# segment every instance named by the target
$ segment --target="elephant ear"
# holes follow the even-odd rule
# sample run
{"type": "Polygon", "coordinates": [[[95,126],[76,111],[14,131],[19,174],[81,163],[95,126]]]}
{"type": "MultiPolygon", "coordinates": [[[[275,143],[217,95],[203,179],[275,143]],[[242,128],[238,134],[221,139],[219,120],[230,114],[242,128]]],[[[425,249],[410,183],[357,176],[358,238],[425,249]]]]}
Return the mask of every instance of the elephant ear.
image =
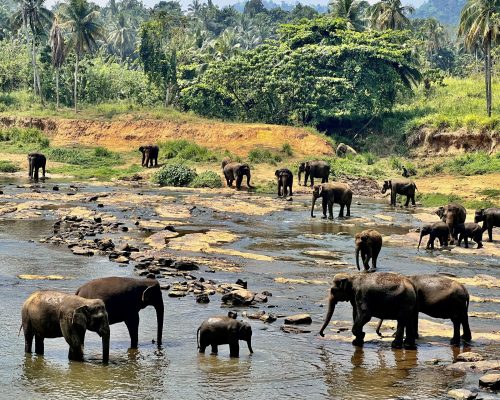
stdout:
{"type": "Polygon", "coordinates": [[[279,177],[280,173],[280,170],[276,170],[275,172],[275,176],[278,177],[279,177]]]}
{"type": "Polygon", "coordinates": [[[74,311],[72,317],[72,325],[78,325],[84,328],[85,329],[87,328],[87,324],[90,316],[90,310],[88,306],[84,305],[84,306],[79,307],[75,310],[74,311]]]}
{"type": "Polygon", "coordinates": [[[150,286],[145,289],[142,295],[142,301],[144,304],[148,304],[153,305],[155,301],[156,293],[155,289],[157,285],[152,285],[154,286],[150,286]]]}
{"type": "Polygon", "coordinates": [[[348,287],[349,283],[349,278],[347,277],[345,277],[337,281],[338,286],[340,289],[345,291],[348,287]]]}

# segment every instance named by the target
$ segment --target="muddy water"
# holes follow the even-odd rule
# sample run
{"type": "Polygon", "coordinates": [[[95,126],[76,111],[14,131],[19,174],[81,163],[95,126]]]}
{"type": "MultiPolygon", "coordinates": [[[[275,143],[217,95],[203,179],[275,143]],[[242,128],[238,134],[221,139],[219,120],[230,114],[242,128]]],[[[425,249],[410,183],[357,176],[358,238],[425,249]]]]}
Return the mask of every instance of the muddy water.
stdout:
{"type": "MultiPolygon", "coordinates": [[[[178,299],[164,295],[166,314],[163,350],[157,350],[150,340],[155,337],[155,311],[149,307],[141,312],[138,350],[128,350],[129,339],[124,323],[111,326],[111,362],[107,367],[101,364],[100,338],[92,332],[87,332],[85,347],[86,363],[67,361],[67,346],[63,339],[46,339],[45,356],[24,355],[22,335],[18,336],[21,304],[33,290],[48,288],[72,292],[86,280],[104,276],[130,276],[134,274],[132,265],[122,267],[98,255],[90,258],[71,255],[67,248],[38,243],[38,239],[51,233],[53,220],[42,209],[38,219],[0,221],[0,228],[0,398],[59,399],[136,399],[198,398],[207,399],[242,397],[258,399],[271,398],[364,398],[377,399],[400,398],[444,398],[449,388],[477,386],[477,376],[448,371],[444,369],[462,349],[453,348],[447,345],[452,331],[451,322],[420,317],[430,326],[427,336],[425,329],[416,351],[391,350],[391,338],[377,339],[373,325],[366,326],[367,341],[363,349],[355,348],[350,344],[352,336],[342,328],[350,329],[351,307],[346,302],[337,305],[330,330],[324,339],[316,335],[325,312],[326,284],[336,272],[354,272],[353,235],[362,228],[373,227],[385,235],[404,234],[420,224],[409,211],[392,209],[383,204],[365,200],[352,207],[353,218],[332,222],[309,218],[309,198],[297,196],[290,210],[262,216],[214,212],[210,208],[198,207],[189,220],[192,224],[178,229],[189,237],[189,233],[218,228],[236,233],[241,238],[223,248],[273,257],[274,261],[266,262],[232,256],[225,257],[243,267],[240,273],[223,272],[207,273],[203,267],[193,275],[221,282],[233,282],[240,278],[249,282],[249,289],[257,292],[267,290],[273,293],[268,303],[259,305],[260,309],[277,314],[310,313],[314,323],[307,328],[312,333],[290,334],[281,332],[282,318],[271,324],[247,319],[254,329],[252,356],[242,344],[239,359],[230,359],[226,346],[219,347],[219,356],[199,355],[196,350],[196,329],[207,316],[224,314],[229,310],[220,306],[220,295],[211,296],[209,305],[198,305],[191,295],[178,299]],[[63,275],[69,279],[55,281],[18,279],[18,274],[63,275]],[[320,250],[336,253],[319,256],[309,252],[320,250]],[[292,279],[289,283],[277,283],[276,278],[292,279]],[[372,217],[376,215],[390,216],[390,221],[372,217]],[[317,281],[316,284],[301,284],[301,280],[317,281]]],[[[498,277],[498,257],[475,255],[456,255],[452,252],[438,251],[433,254],[403,246],[386,246],[379,257],[379,270],[409,274],[438,272],[468,277],[484,274],[498,277]],[[436,256],[465,262],[458,265],[430,262],[436,256]],[[416,259],[417,254],[431,259],[416,259]]],[[[500,358],[498,327],[499,302],[471,302],[469,311],[490,317],[469,318],[474,339],[471,349],[491,358],[500,358]]],[[[500,288],[468,286],[470,294],[483,298],[500,298],[500,288]]],[[[129,191],[155,195],[159,192],[142,189],[91,187],[88,191],[129,191]]],[[[160,191],[164,195],[177,197],[179,202],[192,193],[160,191]]],[[[120,216],[127,213],[118,207],[106,206],[104,211],[120,216]]],[[[7,186],[3,191],[15,194],[26,189],[7,186]]],[[[151,211],[146,209],[139,212],[146,218],[151,211]]],[[[253,311],[241,307],[237,312],[253,311]]],[[[386,329],[387,337],[393,332],[386,329]]]]}

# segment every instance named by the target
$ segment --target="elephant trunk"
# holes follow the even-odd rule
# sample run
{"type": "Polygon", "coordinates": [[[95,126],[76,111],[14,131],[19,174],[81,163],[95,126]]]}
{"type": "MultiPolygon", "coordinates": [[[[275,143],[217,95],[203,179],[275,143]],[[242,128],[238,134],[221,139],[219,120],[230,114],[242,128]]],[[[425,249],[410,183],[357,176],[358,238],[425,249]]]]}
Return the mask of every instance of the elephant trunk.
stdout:
{"type": "Polygon", "coordinates": [[[312,203],[311,212],[311,217],[314,218],[314,209],[317,198],[317,197],[313,195],[312,203]]]}
{"type": "Polygon", "coordinates": [[[356,264],[358,271],[360,271],[359,260],[359,255],[360,251],[359,247],[356,247],[356,264]]]}
{"type": "Polygon", "coordinates": [[[164,322],[164,307],[163,300],[160,300],[160,301],[155,307],[156,312],[157,316],[157,345],[159,348],[162,344],[163,320],[164,322]]]}
{"type": "Polygon", "coordinates": [[[421,244],[422,239],[424,235],[423,231],[422,233],[421,231],[419,243],[417,249],[418,251],[419,249],[419,248],[421,244]]]}
{"type": "Polygon", "coordinates": [[[107,363],[109,362],[109,358],[110,338],[110,331],[108,326],[108,329],[103,331],[102,336],[102,345],[103,359],[103,363],[107,363]]]}
{"type": "Polygon", "coordinates": [[[248,349],[250,353],[253,353],[253,350],[251,344],[251,338],[248,338],[247,343],[248,349]]]}
{"type": "Polygon", "coordinates": [[[324,331],[330,322],[332,316],[335,309],[336,302],[334,298],[332,297],[330,297],[329,301],[329,305],[327,315],[326,315],[324,323],[320,330],[319,334],[323,337],[324,335],[324,331]]]}

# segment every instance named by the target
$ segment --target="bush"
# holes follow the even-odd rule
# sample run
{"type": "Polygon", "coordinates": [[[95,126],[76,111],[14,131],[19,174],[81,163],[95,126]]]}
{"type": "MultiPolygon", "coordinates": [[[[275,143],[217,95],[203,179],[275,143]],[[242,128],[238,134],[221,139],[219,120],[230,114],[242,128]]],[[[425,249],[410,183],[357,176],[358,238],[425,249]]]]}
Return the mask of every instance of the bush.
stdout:
{"type": "Polygon", "coordinates": [[[197,162],[206,162],[217,161],[219,158],[217,154],[207,148],[186,140],[173,140],[171,141],[163,142],[159,144],[161,153],[164,154],[166,159],[173,159],[175,158],[183,160],[187,160],[197,162]]]}
{"type": "Polygon", "coordinates": [[[365,161],[367,164],[368,165],[372,165],[376,163],[377,159],[377,158],[373,153],[369,152],[363,154],[365,161]]]}
{"type": "Polygon", "coordinates": [[[9,161],[1,160],[0,163],[0,172],[9,173],[14,173],[20,170],[20,168],[16,165],[9,161]]]}
{"type": "Polygon", "coordinates": [[[122,162],[121,161],[120,155],[101,147],[95,148],[53,148],[48,150],[48,155],[52,161],[60,162],[88,167],[100,167],[116,165],[122,162]]]}
{"type": "Polygon", "coordinates": [[[193,181],[191,182],[190,186],[194,188],[222,188],[222,181],[219,175],[212,171],[206,171],[201,173],[195,177],[193,181]]]}
{"type": "Polygon", "coordinates": [[[281,149],[281,153],[285,156],[290,157],[292,157],[294,153],[292,148],[290,144],[288,143],[284,143],[281,149]]]}
{"type": "Polygon", "coordinates": [[[466,175],[476,175],[494,172],[500,172],[500,153],[496,153],[495,155],[490,155],[484,152],[477,152],[475,153],[471,153],[458,156],[448,161],[444,162],[444,166],[448,169],[450,173],[466,175]]]}
{"type": "Polygon", "coordinates": [[[15,127],[4,129],[0,131],[0,141],[9,141],[17,144],[26,145],[35,145],[39,148],[48,148],[50,143],[48,138],[39,130],[35,128],[20,128],[15,127]]]}
{"type": "Polygon", "coordinates": [[[197,176],[196,172],[192,170],[186,166],[181,164],[175,164],[167,165],[163,167],[157,172],[153,176],[153,182],[160,184],[160,186],[188,186],[197,176]]]}
{"type": "Polygon", "coordinates": [[[282,161],[282,157],[278,154],[274,153],[267,149],[256,148],[251,150],[248,155],[248,158],[251,163],[266,163],[275,164],[282,161]]]}

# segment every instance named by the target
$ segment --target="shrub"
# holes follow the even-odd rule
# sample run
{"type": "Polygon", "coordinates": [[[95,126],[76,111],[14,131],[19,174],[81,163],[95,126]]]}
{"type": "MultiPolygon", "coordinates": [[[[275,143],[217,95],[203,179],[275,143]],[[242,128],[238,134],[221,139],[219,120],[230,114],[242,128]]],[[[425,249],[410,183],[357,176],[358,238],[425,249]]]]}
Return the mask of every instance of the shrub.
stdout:
{"type": "Polygon", "coordinates": [[[275,164],[282,161],[282,157],[278,154],[274,153],[267,149],[254,148],[248,153],[248,158],[251,163],[266,163],[275,164]]]}
{"type": "Polygon", "coordinates": [[[9,161],[1,160],[0,161],[0,172],[9,173],[14,173],[20,170],[20,168],[16,165],[9,161]]]}
{"type": "Polygon", "coordinates": [[[218,188],[222,187],[222,181],[219,175],[212,171],[205,171],[196,176],[191,183],[190,186],[196,188],[218,188]]]}
{"type": "Polygon", "coordinates": [[[217,161],[219,158],[217,154],[207,148],[186,140],[173,140],[171,141],[163,142],[159,144],[161,153],[164,154],[166,159],[173,159],[175,158],[183,160],[187,160],[197,162],[202,162],[217,161]]]}
{"type": "Polygon", "coordinates": [[[500,153],[496,153],[495,155],[490,155],[484,152],[476,152],[458,156],[448,161],[444,162],[444,166],[450,171],[450,173],[466,175],[477,175],[492,172],[500,172],[500,153]]]}
{"type": "Polygon", "coordinates": [[[369,152],[363,154],[365,161],[367,165],[372,165],[376,163],[377,159],[377,158],[373,153],[369,152]]]}
{"type": "Polygon", "coordinates": [[[194,180],[197,175],[195,171],[192,170],[186,166],[181,164],[171,164],[163,167],[157,172],[153,176],[153,182],[160,184],[160,186],[187,186],[194,180]]]}
{"type": "Polygon", "coordinates": [[[290,157],[292,157],[294,153],[292,148],[290,144],[288,143],[284,143],[281,149],[281,153],[285,156],[290,157]]]}
{"type": "Polygon", "coordinates": [[[48,138],[39,130],[35,128],[20,128],[15,127],[6,129],[0,131],[0,141],[10,141],[17,144],[26,145],[35,145],[40,148],[48,148],[50,143],[48,138]]]}
{"type": "Polygon", "coordinates": [[[48,154],[51,160],[75,165],[79,165],[87,167],[99,167],[116,165],[121,163],[120,155],[101,147],[95,148],[55,148],[49,149],[48,154]]]}
{"type": "Polygon", "coordinates": [[[390,159],[390,164],[393,169],[399,170],[401,169],[403,164],[402,165],[401,159],[397,157],[391,156],[390,159]]]}

